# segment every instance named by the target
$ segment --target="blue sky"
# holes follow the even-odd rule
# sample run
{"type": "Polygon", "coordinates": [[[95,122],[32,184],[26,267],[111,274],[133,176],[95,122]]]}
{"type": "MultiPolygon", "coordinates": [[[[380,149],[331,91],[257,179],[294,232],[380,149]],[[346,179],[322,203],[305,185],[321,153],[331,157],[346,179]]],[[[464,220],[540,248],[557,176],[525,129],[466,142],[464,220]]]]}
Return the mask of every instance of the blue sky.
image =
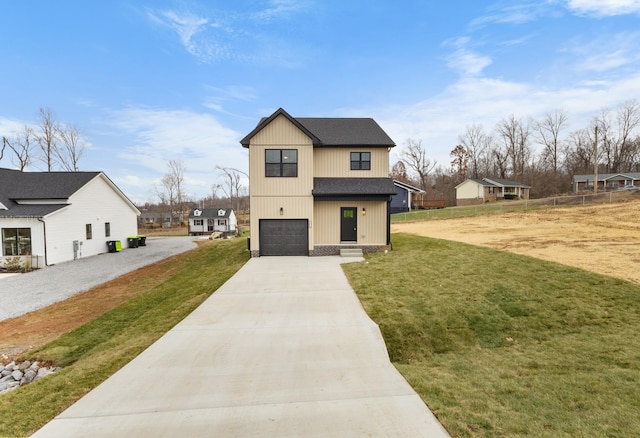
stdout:
{"type": "MultiPolygon", "coordinates": [[[[502,118],[513,114],[519,117],[539,117],[552,110],[563,109],[570,115],[568,131],[582,128],[603,109],[640,96],[640,0],[529,0],[525,1],[349,0],[251,0],[223,1],[111,0],[107,2],[26,0],[1,3],[0,50],[0,135],[10,135],[22,126],[33,123],[40,107],[51,108],[59,122],[77,124],[89,143],[80,164],[81,170],[103,170],[134,202],[157,201],[154,188],[166,172],[168,160],[183,160],[187,191],[194,199],[209,195],[212,184],[220,183],[216,165],[247,170],[247,153],[238,143],[260,120],[281,106],[294,117],[374,117],[397,144],[390,161],[395,162],[407,138],[421,140],[431,158],[448,168],[449,154],[468,124],[480,123],[489,131],[502,118]]],[[[7,156],[0,166],[13,167],[7,156]]]]}

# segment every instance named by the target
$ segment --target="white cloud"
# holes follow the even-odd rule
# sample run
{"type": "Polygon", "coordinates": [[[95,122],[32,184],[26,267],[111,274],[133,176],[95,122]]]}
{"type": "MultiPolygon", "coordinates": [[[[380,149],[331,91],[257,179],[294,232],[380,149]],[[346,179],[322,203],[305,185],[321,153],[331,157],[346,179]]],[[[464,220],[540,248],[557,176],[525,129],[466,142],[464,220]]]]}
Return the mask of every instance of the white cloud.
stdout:
{"type": "Polygon", "coordinates": [[[185,176],[188,193],[195,197],[207,196],[210,187],[219,177],[216,166],[230,167],[246,169],[247,163],[239,143],[241,135],[233,130],[224,127],[221,122],[211,115],[182,110],[163,110],[145,107],[129,107],[121,110],[111,112],[109,123],[117,133],[129,138],[133,138],[133,143],[121,148],[118,157],[123,166],[113,178],[124,186],[122,190],[135,200],[148,199],[148,193],[167,171],[167,163],[171,160],[181,160],[186,169],[185,176]]]}
{"type": "Polygon", "coordinates": [[[467,125],[482,124],[486,131],[492,131],[499,120],[512,114],[525,120],[529,117],[538,118],[555,109],[564,109],[570,117],[570,124],[565,133],[586,127],[591,119],[605,107],[614,107],[634,96],[640,95],[640,73],[617,81],[601,81],[580,83],[558,88],[547,88],[532,84],[485,78],[464,78],[446,88],[442,93],[412,105],[390,106],[382,110],[378,108],[358,109],[345,112],[344,116],[373,116],[398,145],[392,152],[391,163],[397,160],[407,138],[422,139],[430,157],[446,168],[450,160],[449,153],[458,143],[458,136],[463,133],[467,125]]]}
{"type": "Polygon", "coordinates": [[[630,14],[640,14],[640,0],[567,0],[567,7],[574,12],[580,15],[586,15],[599,17],[603,17],[630,14]]]}
{"type": "Polygon", "coordinates": [[[308,1],[292,0],[269,0],[266,8],[253,14],[254,17],[259,20],[269,21],[301,11],[307,7],[308,1]]]}
{"type": "Polygon", "coordinates": [[[478,54],[466,47],[472,44],[470,37],[458,37],[444,42],[442,46],[448,46],[456,48],[451,54],[446,57],[446,62],[448,67],[456,71],[463,76],[478,76],[486,67],[492,63],[492,58],[478,54]]]}
{"type": "Polygon", "coordinates": [[[560,51],[572,54],[576,59],[572,63],[578,71],[595,72],[605,72],[619,69],[640,62],[640,52],[636,49],[640,44],[640,32],[630,32],[610,35],[608,34],[590,40],[577,39],[570,41],[560,51]]]}
{"type": "Polygon", "coordinates": [[[466,49],[462,48],[457,50],[452,54],[447,57],[447,65],[451,68],[458,71],[462,76],[475,76],[480,74],[492,61],[490,57],[480,55],[466,49]]]}
{"type": "Polygon", "coordinates": [[[477,27],[481,27],[492,24],[521,24],[533,21],[544,15],[551,13],[550,5],[554,2],[546,1],[533,0],[514,4],[514,2],[503,2],[489,9],[486,14],[471,21],[470,25],[472,28],[477,27]]]}
{"type": "Polygon", "coordinates": [[[233,57],[232,50],[228,41],[230,35],[234,33],[233,29],[226,25],[220,20],[214,20],[200,16],[190,12],[181,12],[170,10],[166,11],[148,11],[148,17],[154,22],[170,28],[178,35],[181,43],[187,52],[203,62],[210,62],[225,59],[229,59],[233,57]]]}

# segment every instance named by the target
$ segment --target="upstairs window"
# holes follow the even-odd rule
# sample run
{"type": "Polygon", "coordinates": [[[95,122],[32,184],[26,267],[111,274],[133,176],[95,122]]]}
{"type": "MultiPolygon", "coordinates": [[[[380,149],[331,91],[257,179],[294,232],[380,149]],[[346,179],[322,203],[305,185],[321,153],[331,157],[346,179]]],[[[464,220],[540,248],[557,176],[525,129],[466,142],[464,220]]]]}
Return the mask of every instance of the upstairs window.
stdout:
{"type": "Polygon", "coordinates": [[[91,240],[92,238],[92,224],[86,224],[85,229],[86,227],[86,240],[91,240]]]}
{"type": "Polygon", "coordinates": [[[297,177],[298,164],[297,155],[297,149],[269,149],[265,151],[265,173],[266,177],[297,177]]]}
{"type": "Polygon", "coordinates": [[[351,170],[371,170],[371,152],[351,152],[351,167],[350,165],[351,170]]]}
{"type": "Polygon", "coordinates": [[[111,235],[110,227],[110,223],[108,222],[106,222],[105,225],[105,237],[110,237],[111,235]]]}

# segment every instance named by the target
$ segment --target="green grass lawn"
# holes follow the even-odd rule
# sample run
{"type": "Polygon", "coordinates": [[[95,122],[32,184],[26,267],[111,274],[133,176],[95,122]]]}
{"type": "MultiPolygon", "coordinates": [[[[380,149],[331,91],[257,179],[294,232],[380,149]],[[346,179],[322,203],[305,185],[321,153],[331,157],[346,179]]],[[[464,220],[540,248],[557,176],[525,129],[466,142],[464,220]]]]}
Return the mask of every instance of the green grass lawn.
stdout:
{"type": "Polygon", "coordinates": [[[40,349],[29,354],[29,358],[51,361],[64,369],[48,377],[0,396],[0,436],[26,436],[34,432],[135,357],[191,312],[215,291],[247,261],[246,239],[233,239],[202,246],[177,259],[171,267],[176,273],[160,285],[151,285],[146,292],[117,307],[98,318],[70,332],[40,349]]]}
{"type": "Polygon", "coordinates": [[[399,234],[393,236],[394,252],[369,255],[364,263],[344,264],[344,270],[370,316],[380,325],[392,361],[454,437],[477,436],[593,437],[608,436],[640,436],[640,287],[624,281],[541,260],[458,243],[399,234]]]}

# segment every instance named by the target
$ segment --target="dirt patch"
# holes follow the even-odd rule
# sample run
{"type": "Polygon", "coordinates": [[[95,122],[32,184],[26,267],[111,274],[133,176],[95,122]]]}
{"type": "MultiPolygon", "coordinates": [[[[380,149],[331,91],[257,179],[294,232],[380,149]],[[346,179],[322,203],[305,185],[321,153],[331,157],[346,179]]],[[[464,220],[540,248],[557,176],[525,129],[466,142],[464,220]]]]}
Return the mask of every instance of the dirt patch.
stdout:
{"type": "MultiPolygon", "coordinates": [[[[16,318],[0,321],[0,362],[8,362],[57,338],[63,334],[72,330],[94,319],[132,298],[148,290],[155,285],[160,284],[173,275],[175,262],[182,255],[177,255],[137,270],[72,297],[66,300],[16,318]]],[[[216,241],[197,241],[198,245],[214,244],[216,241]]]]}
{"type": "Polygon", "coordinates": [[[635,198],[626,202],[579,207],[553,209],[498,215],[397,224],[392,224],[392,232],[401,232],[489,247],[564,264],[619,278],[640,284],[640,199],[635,198]]]}

